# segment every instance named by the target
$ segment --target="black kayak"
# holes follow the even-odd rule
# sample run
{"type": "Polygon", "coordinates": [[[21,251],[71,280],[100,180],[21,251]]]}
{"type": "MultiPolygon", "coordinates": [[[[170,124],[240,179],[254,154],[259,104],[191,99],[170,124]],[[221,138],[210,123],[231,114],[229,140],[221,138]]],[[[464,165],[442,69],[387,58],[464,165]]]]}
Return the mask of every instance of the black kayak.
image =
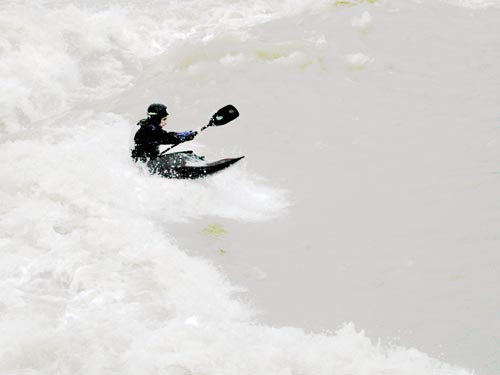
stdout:
{"type": "Polygon", "coordinates": [[[227,158],[212,162],[205,162],[204,157],[194,154],[193,151],[180,151],[182,152],[168,153],[147,163],[151,173],[160,175],[165,178],[188,179],[195,179],[205,177],[225,169],[245,157],[227,158]]]}

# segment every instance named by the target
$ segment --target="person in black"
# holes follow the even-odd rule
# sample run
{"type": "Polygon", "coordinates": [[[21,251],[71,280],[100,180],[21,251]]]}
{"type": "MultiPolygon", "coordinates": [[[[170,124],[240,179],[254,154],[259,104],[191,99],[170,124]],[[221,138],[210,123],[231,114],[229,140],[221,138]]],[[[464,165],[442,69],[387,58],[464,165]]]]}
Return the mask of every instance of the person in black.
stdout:
{"type": "Polygon", "coordinates": [[[161,104],[152,104],[148,107],[147,118],[139,121],[137,125],[140,126],[134,137],[134,148],[132,149],[131,156],[135,162],[143,162],[147,164],[151,172],[155,173],[160,169],[167,168],[168,154],[164,156],[160,156],[159,147],[161,145],[177,144],[191,140],[197,135],[198,131],[172,132],[168,132],[162,129],[166,126],[168,114],[166,105],[161,104]]]}

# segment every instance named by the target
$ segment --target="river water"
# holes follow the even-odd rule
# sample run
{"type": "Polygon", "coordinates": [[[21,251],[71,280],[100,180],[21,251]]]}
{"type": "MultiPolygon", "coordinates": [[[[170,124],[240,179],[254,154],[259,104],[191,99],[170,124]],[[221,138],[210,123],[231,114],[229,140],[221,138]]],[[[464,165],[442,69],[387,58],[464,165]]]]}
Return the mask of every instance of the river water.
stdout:
{"type": "Polygon", "coordinates": [[[0,374],[410,374],[497,375],[500,370],[500,255],[500,168],[500,117],[497,103],[500,92],[500,3],[496,1],[223,1],[50,1],[0,2],[0,167],[2,176],[0,234],[0,374]],[[137,122],[151,102],[167,103],[171,130],[186,130],[202,126],[217,109],[231,102],[240,110],[241,117],[223,127],[208,129],[180,149],[191,149],[209,159],[246,155],[245,159],[223,173],[198,181],[173,181],[150,176],[130,161],[129,150],[137,122]]]}

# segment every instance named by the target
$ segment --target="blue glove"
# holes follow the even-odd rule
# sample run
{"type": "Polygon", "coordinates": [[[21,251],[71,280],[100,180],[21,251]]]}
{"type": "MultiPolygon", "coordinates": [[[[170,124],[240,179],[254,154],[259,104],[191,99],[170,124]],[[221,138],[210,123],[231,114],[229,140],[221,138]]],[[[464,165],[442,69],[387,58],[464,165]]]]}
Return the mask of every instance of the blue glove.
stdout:
{"type": "Polygon", "coordinates": [[[197,132],[195,131],[187,131],[183,132],[178,132],[177,135],[181,142],[192,140],[197,134],[197,132]]]}

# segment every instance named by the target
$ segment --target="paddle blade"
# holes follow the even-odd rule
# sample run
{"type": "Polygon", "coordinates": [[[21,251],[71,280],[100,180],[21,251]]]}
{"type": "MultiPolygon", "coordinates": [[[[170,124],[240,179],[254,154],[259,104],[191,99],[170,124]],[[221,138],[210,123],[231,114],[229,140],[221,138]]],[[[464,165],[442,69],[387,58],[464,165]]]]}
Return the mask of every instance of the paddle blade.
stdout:
{"type": "Polygon", "coordinates": [[[239,116],[239,113],[237,109],[232,105],[228,105],[220,109],[214,114],[210,120],[209,125],[210,126],[218,126],[226,124],[231,121],[235,119],[239,116]]]}

